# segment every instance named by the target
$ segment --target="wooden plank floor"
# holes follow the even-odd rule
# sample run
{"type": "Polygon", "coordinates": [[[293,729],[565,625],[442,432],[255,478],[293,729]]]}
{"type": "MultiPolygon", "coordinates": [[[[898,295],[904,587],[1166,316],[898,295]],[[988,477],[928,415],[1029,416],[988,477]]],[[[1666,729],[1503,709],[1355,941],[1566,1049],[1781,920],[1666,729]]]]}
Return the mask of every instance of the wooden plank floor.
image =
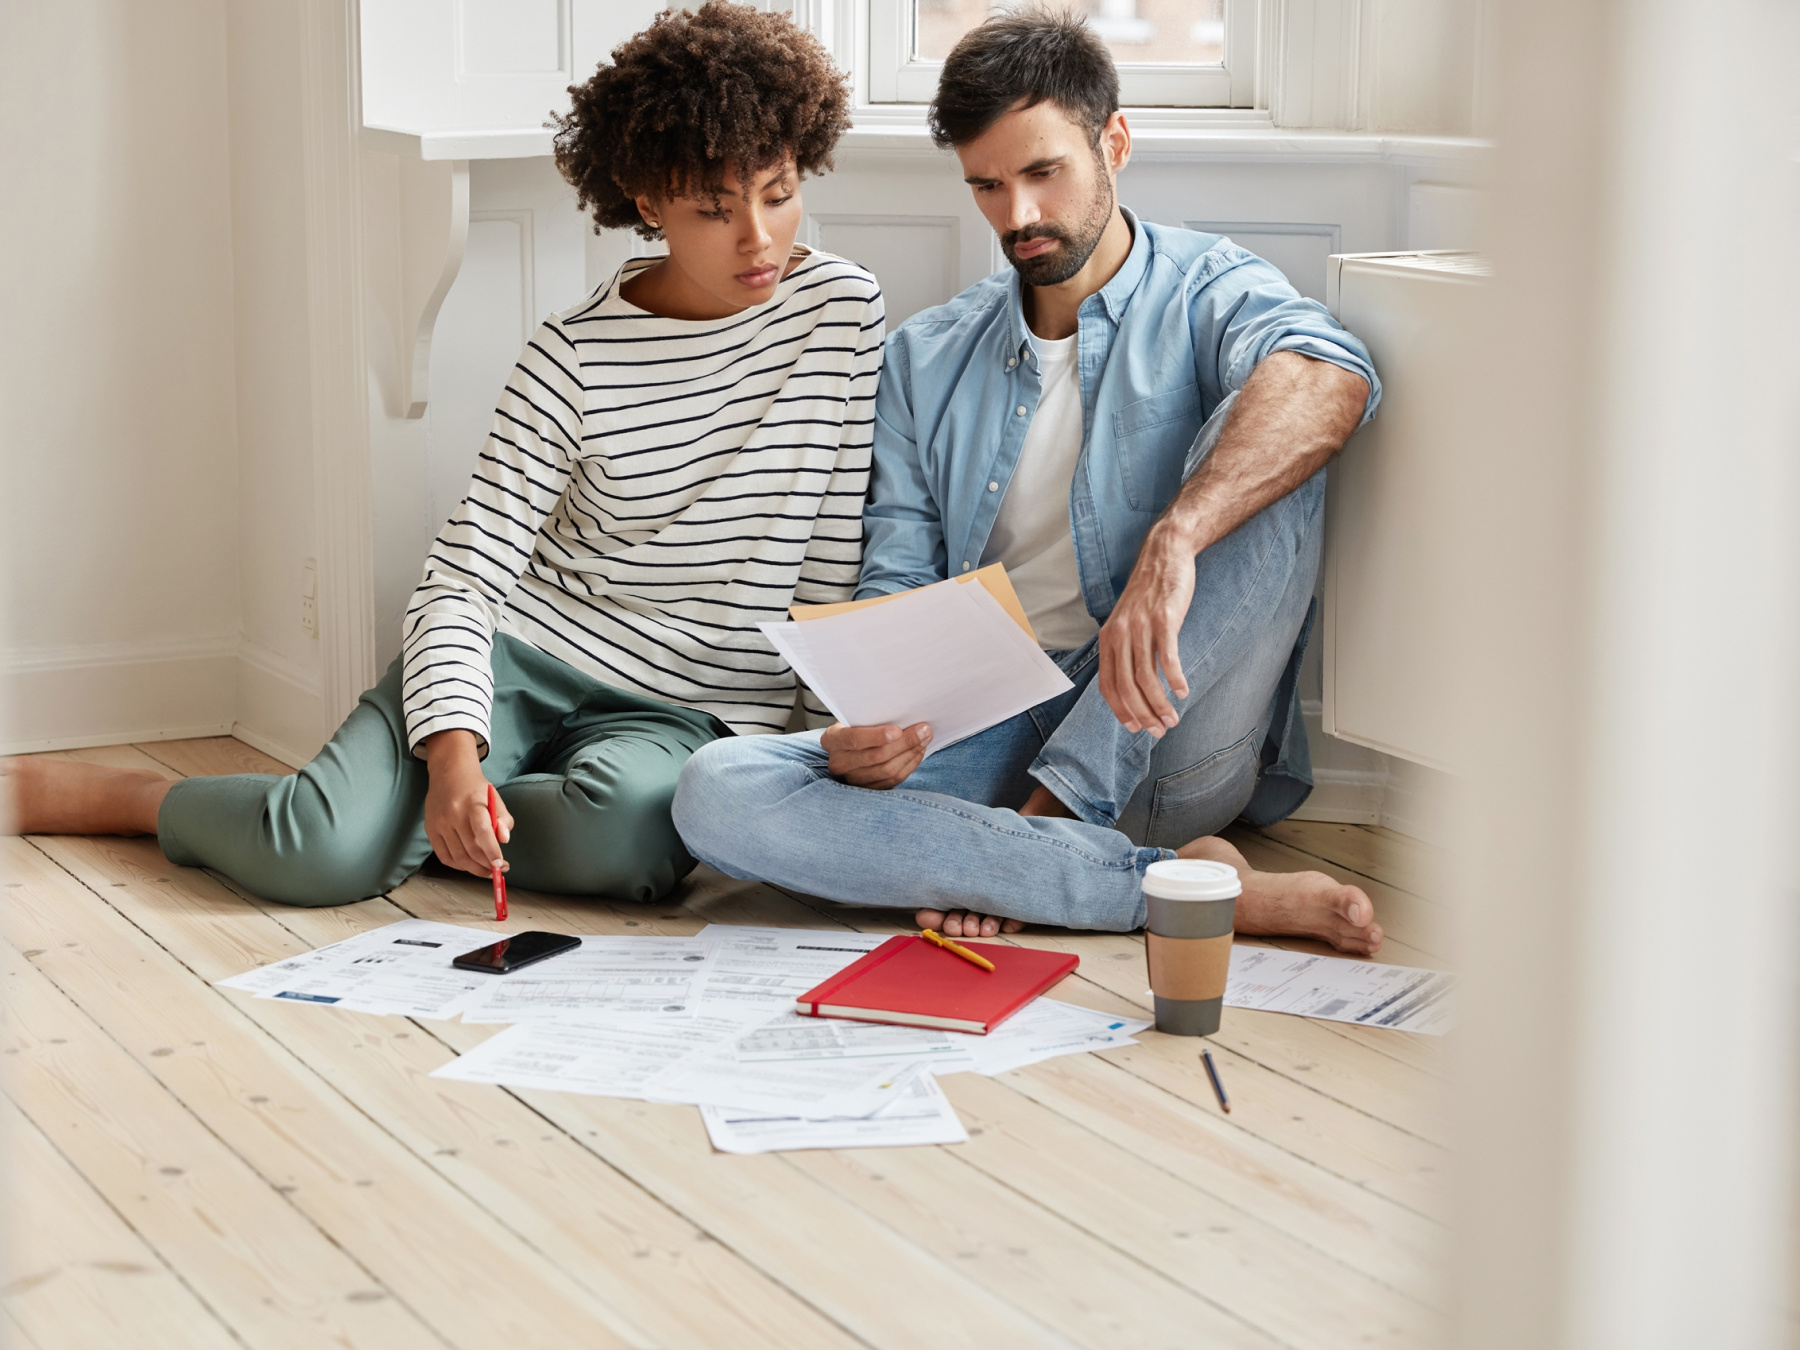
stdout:
{"type": "MultiPolygon", "coordinates": [[[[432,1080],[430,1071],[498,1029],[361,1015],[252,999],[211,981],[407,916],[483,927],[486,883],[432,871],[373,901],[322,911],[266,905],[211,874],[166,863],[152,839],[5,838],[0,933],[6,1004],[0,1132],[16,1173],[0,1300],[14,1342],[44,1350],[97,1347],[681,1347],[1074,1348],[1431,1346],[1441,1339],[1445,1136],[1438,1097],[1441,1045],[1428,1039],[1228,1009],[1216,1046],[1235,1112],[1218,1112],[1191,1041],[1147,1033],[1138,1047],[1053,1061],[992,1079],[956,1074],[943,1083],[972,1135],[966,1146],[733,1157],[712,1153],[696,1109],[432,1080]]],[[[1382,960],[1430,964],[1440,948],[1428,850],[1404,837],[1361,827],[1292,822],[1232,836],[1259,867],[1316,867],[1368,889],[1391,936],[1382,960]]],[[[585,903],[513,891],[513,923],[587,933],[690,935],[708,921],[898,931],[906,916],[807,900],[699,870],[672,899],[650,906],[585,903]]],[[[1145,1007],[1142,936],[1032,931],[1023,940],[1080,953],[1083,965],[1057,996],[1114,1012],[1145,1007]]],[[[68,757],[183,775],[288,770],[229,737],[68,752],[68,757]]]]}

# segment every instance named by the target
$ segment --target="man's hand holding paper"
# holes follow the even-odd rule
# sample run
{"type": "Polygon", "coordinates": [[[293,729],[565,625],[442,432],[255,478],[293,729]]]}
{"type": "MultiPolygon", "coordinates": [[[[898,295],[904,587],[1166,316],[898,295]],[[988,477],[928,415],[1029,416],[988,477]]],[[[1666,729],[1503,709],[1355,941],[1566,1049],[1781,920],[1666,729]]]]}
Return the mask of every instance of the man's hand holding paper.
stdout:
{"type": "Polygon", "coordinates": [[[828,767],[832,775],[851,785],[880,790],[898,786],[918,767],[928,752],[933,736],[931,727],[923,722],[905,729],[897,726],[855,727],[839,723],[824,732],[820,742],[829,756],[828,767]]]}
{"type": "Polygon", "coordinates": [[[892,787],[903,781],[926,755],[995,725],[1071,688],[1069,680],[1036,645],[1001,569],[993,567],[964,585],[952,580],[857,605],[835,606],[819,617],[796,610],[807,621],[759,626],[842,725],[825,734],[833,772],[862,787],[892,787]],[[995,596],[993,585],[1011,604],[995,596]]]}

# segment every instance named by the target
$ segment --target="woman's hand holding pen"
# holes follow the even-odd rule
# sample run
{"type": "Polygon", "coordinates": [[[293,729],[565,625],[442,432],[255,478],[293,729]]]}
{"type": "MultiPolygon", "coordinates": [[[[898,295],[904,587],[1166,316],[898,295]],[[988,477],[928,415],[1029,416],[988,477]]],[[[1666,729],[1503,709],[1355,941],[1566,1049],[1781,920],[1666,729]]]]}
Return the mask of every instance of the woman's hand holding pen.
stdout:
{"type": "Polygon", "coordinates": [[[488,878],[496,864],[507,871],[501,846],[509,840],[514,820],[496,794],[496,817],[490,818],[487,780],[484,775],[473,732],[459,729],[438,732],[420,744],[431,776],[424,814],[426,832],[436,854],[445,865],[488,878]]]}

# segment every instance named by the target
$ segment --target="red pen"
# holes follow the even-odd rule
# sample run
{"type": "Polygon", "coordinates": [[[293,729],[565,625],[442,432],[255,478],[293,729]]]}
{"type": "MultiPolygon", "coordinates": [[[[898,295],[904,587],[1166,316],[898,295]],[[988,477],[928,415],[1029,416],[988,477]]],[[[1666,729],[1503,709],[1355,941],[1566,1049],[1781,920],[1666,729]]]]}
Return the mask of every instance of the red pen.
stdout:
{"type": "MultiPolygon", "coordinates": [[[[501,861],[495,861],[492,867],[492,879],[496,921],[505,921],[508,917],[508,908],[506,894],[506,887],[501,861]]],[[[490,819],[497,842],[499,829],[498,816],[498,797],[495,787],[490,783],[487,790],[487,802],[490,819]]]]}

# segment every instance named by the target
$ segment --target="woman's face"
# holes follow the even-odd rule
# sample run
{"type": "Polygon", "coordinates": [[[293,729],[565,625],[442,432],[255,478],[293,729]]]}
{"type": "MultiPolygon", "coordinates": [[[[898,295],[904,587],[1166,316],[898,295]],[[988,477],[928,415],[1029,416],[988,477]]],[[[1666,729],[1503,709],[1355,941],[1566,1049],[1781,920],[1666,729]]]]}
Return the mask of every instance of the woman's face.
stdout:
{"type": "Polygon", "coordinates": [[[770,300],[785,272],[802,217],[798,173],[791,161],[756,175],[748,193],[734,166],[727,166],[719,197],[637,197],[637,205],[645,220],[660,226],[669,248],[661,299],[680,317],[723,317],[770,300]]]}

